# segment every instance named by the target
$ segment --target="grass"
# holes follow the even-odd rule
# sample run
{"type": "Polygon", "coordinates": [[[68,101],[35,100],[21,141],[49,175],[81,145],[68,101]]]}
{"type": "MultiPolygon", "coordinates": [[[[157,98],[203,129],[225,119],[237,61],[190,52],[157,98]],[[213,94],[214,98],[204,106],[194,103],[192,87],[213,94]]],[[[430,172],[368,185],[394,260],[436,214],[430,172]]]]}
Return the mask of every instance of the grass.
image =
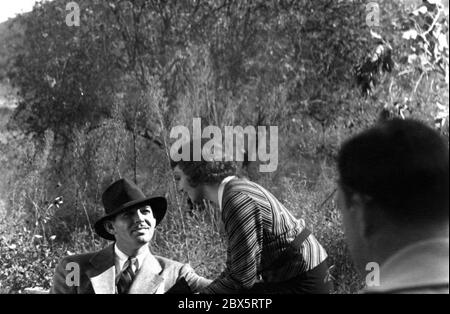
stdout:
{"type": "MultiPolygon", "coordinates": [[[[0,293],[21,293],[27,288],[40,287],[44,289],[50,289],[53,273],[58,261],[66,255],[98,250],[109,244],[92,233],[89,227],[81,227],[71,231],[67,237],[57,236],[53,239],[50,234],[42,238],[34,229],[26,226],[23,222],[24,208],[17,208],[11,217],[0,209],[0,293]]],[[[286,179],[278,183],[274,193],[299,218],[303,218],[327,251],[329,256],[329,262],[333,267],[330,273],[334,279],[335,293],[355,293],[361,288],[361,281],[355,273],[344,242],[339,213],[336,209],[334,197],[329,197],[333,189],[331,181],[322,178],[315,186],[309,187],[294,179],[286,179]]],[[[226,245],[220,234],[217,220],[211,208],[207,208],[201,212],[185,212],[171,208],[152,240],[152,251],[156,254],[183,262],[188,262],[201,275],[212,279],[218,276],[225,267],[226,245]]],[[[263,180],[262,184],[269,188],[268,182],[263,180]]]]}
{"type": "MultiPolygon", "coordinates": [[[[64,178],[48,176],[47,170],[53,166],[47,163],[47,154],[32,161],[27,146],[20,142],[3,146],[6,153],[17,150],[17,154],[5,155],[1,168],[5,179],[0,182],[0,293],[21,293],[27,288],[50,288],[54,270],[59,260],[67,255],[100,250],[109,243],[94,234],[89,224],[101,210],[96,202],[99,198],[101,180],[89,184],[79,165],[80,158],[78,154],[72,160],[76,171],[56,191],[54,185],[64,178]],[[64,204],[57,211],[54,206],[49,211],[48,198],[64,195],[64,204]],[[94,197],[84,191],[94,191],[94,197]]],[[[282,160],[287,160],[274,175],[250,177],[271,191],[298,218],[302,218],[328,252],[336,293],[355,293],[361,288],[361,281],[355,273],[347,251],[341,226],[341,218],[332,192],[335,188],[333,167],[323,163],[307,164],[303,161],[293,160],[289,154],[282,160]]],[[[161,156],[153,153],[142,156],[143,163],[140,182],[144,187],[169,189],[169,209],[163,222],[158,228],[152,242],[152,251],[156,254],[182,262],[188,262],[199,274],[212,279],[216,278],[226,266],[226,243],[221,236],[218,220],[213,209],[207,206],[203,211],[188,212],[183,206],[177,208],[173,190],[173,184],[166,174],[168,170],[160,165],[161,156]],[[148,169],[156,170],[149,174],[148,169]]],[[[107,155],[86,159],[94,169],[98,159],[105,162],[93,176],[97,178],[109,178],[105,169],[109,170],[114,167],[106,162],[112,151],[106,150],[107,155]]],[[[43,151],[52,150],[49,143],[43,151]]],[[[150,194],[159,194],[152,190],[150,194]]]]}

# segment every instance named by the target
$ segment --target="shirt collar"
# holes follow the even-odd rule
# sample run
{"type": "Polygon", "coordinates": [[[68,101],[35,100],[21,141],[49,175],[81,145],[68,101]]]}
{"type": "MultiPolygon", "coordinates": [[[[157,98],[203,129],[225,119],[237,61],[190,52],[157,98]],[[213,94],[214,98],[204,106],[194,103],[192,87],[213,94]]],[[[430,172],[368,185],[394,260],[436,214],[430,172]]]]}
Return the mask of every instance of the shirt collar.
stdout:
{"type": "Polygon", "coordinates": [[[380,274],[380,287],[374,287],[364,289],[369,292],[386,291],[404,288],[446,283],[448,284],[449,278],[449,257],[448,252],[449,242],[449,238],[436,238],[415,243],[400,250],[389,258],[381,265],[380,274]]]}
{"type": "MultiPolygon", "coordinates": [[[[119,273],[123,268],[124,264],[125,264],[129,257],[118,248],[117,243],[116,243],[114,247],[115,256],[116,262],[116,269],[117,269],[119,273]]],[[[136,256],[137,262],[136,269],[140,269],[141,265],[143,265],[144,259],[148,256],[150,256],[154,258],[147,246],[145,247],[148,248],[143,251],[143,252],[136,256]]]]}
{"type": "Polygon", "coordinates": [[[222,204],[223,192],[226,184],[230,181],[238,177],[234,176],[229,176],[225,178],[224,178],[219,186],[218,193],[218,201],[219,209],[222,210],[222,204]]]}

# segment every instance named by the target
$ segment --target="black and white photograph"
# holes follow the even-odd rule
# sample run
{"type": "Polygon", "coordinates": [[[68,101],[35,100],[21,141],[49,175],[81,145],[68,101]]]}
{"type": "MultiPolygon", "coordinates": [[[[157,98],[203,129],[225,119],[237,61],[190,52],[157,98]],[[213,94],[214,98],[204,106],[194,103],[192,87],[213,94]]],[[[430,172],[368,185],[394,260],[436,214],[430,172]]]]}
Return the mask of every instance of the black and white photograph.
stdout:
{"type": "Polygon", "coordinates": [[[283,305],[280,297],[299,295],[449,294],[449,0],[16,0],[0,0],[0,295],[96,294],[171,294],[164,302],[179,311],[274,310],[283,305]]]}

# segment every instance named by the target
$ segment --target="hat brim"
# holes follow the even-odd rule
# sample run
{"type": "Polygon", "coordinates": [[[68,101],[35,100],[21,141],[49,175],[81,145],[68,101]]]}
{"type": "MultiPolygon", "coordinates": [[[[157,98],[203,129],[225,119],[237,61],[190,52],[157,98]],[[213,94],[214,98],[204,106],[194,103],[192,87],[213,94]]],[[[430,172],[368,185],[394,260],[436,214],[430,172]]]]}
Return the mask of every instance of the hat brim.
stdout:
{"type": "Polygon", "coordinates": [[[167,200],[163,197],[152,197],[141,200],[129,202],[124,204],[111,213],[105,216],[100,219],[95,223],[94,228],[97,234],[101,237],[108,240],[114,241],[116,238],[105,229],[105,222],[122,213],[131,210],[141,207],[148,206],[152,208],[153,215],[156,221],[156,227],[164,217],[167,210],[167,200]]]}

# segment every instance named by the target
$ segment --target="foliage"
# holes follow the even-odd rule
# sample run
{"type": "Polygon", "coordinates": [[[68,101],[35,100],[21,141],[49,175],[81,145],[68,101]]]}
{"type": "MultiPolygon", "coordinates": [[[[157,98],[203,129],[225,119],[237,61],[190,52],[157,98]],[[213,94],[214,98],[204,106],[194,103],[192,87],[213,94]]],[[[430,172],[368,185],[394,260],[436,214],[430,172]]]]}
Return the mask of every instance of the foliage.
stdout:
{"type": "Polygon", "coordinates": [[[197,1],[91,0],[77,1],[81,10],[80,27],[70,27],[65,24],[65,0],[49,2],[38,2],[31,13],[9,22],[10,37],[2,34],[0,79],[7,78],[18,92],[19,102],[13,113],[1,111],[0,140],[2,182],[0,186],[1,281],[3,292],[17,292],[32,286],[49,287],[52,270],[57,260],[70,252],[78,253],[98,249],[107,244],[93,233],[92,222],[103,213],[100,198],[104,188],[119,177],[132,177],[146,193],[165,195],[169,200],[170,211],[154,242],[154,250],[161,255],[192,263],[203,275],[214,278],[224,266],[225,249],[213,208],[208,205],[200,212],[192,212],[186,201],[175,189],[168,162],[169,130],[176,125],[190,126],[194,117],[202,117],[202,125],[279,126],[279,164],[276,173],[260,174],[256,162],[246,165],[249,177],[270,189],[299,217],[304,218],[326,248],[335,267],[333,271],[337,293],[352,293],[358,290],[360,281],[353,269],[344,242],[340,219],[332,194],[335,183],[334,161],[341,143],[350,136],[380,120],[394,116],[417,118],[435,126],[448,138],[448,8],[443,8],[439,1],[419,1],[412,7],[408,1],[379,1],[380,24],[369,27],[366,22],[366,1],[214,0],[197,1]],[[59,208],[50,205],[60,195],[64,201],[59,208]]]}

